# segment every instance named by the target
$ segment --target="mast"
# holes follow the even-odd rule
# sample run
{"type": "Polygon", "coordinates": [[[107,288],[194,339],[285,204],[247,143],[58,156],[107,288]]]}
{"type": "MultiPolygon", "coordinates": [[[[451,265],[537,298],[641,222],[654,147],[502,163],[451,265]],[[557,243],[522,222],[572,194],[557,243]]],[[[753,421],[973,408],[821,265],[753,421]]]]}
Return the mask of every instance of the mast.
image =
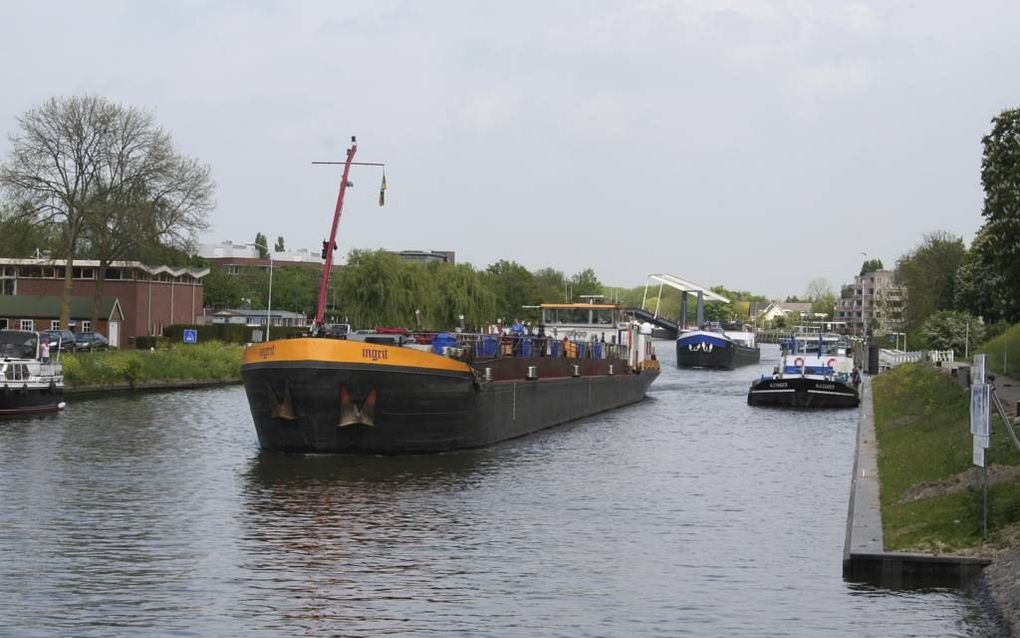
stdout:
{"type": "Polygon", "coordinates": [[[335,208],[329,239],[323,242],[323,254],[324,262],[320,285],[316,314],[313,328],[321,332],[324,325],[324,317],[326,297],[333,260],[333,254],[336,247],[336,236],[342,211],[345,192],[349,183],[349,174],[353,159],[357,150],[356,137],[352,135],[351,142],[351,147],[347,149],[347,153],[335,208]]]}

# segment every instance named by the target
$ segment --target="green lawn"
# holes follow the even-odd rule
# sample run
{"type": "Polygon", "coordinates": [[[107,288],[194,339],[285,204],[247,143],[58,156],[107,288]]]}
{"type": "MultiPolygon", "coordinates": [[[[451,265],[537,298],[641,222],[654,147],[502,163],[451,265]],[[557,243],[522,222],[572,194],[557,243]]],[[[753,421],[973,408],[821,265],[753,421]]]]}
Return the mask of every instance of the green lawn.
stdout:
{"type": "Polygon", "coordinates": [[[992,372],[1003,374],[1014,379],[1020,379],[1020,323],[1011,327],[1010,329],[985,343],[976,349],[976,353],[984,353],[988,355],[988,366],[992,372]],[[1003,372],[1004,359],[1008,367],[1008,371],[1003,372]]]}
{"type": "Polygon", "coordinates": [[[153,351],[141,350],[112,350],[104,352],[83,353],[62,356],[65,383],[70,387],[103,385],[128,382],[132,383],[159,380],[231,380],[240,378],[240,365],[243,349],[240,345],[217,342],[209,342],[201,344],[176,344],[153,351]]]}
{"type": "MultiPolygon", "coordinates": [[[[953,378],[926,364],[911,364],[900,366],[875,378],[873,385],[882,510],[886,550],[909,549],[951,551],[981,546],[981,490],[967,490],[904,503],[899,500],[907,490],[920,483],[943,481],[972,467],[972,438],[969,431],[969,393],[960,388],[953,378]]],[[[1003,540],[999,532],[1020,521],[1020,483],[999,484],[989,489],[989,542],[993,545],[1003,540]]],[[[1020,456],[1013,447],[1000,421],[994,419],[992,446],[987,452],[986,462],[1000,465],[1020,465],[1020,456]]]]}

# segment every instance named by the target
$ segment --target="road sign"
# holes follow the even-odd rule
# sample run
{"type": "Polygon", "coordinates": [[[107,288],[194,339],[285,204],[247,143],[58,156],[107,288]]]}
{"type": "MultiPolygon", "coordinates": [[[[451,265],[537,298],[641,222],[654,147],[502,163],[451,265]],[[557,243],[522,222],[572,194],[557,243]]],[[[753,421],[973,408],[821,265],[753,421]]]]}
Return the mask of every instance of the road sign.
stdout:
{"type": "Polygon", "coordinates": [[[970,421],[972,434],[986,437],[990,436],[990,386],[984,383],[972,385],[971,390],[970,421]]]}
{"type": "Polygon", "coordinates": [[[197,329],[183,329],[183,342],[192,344],[197,343],[198,339],[198,333],[197,329]]]}
{"type": "Polygon", "coordinates": [[[973,465],[980,467],[985,467],[985,447],[979,439],[982,437],[974,436],[973,455],[973,465]]]}

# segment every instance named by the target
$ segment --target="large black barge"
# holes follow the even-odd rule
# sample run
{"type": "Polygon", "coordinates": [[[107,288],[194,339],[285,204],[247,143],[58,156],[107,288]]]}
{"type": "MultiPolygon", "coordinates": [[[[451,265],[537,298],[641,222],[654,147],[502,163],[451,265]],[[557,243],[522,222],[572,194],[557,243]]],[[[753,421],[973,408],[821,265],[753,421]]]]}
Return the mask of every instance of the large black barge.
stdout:
{"type": "Polygon", "coordinates": [[[537,332],[517,322],[509,329],[500,324],[479,334],[445,333],[409,343],[370,338],[333,330],[325,323],[325,304],[342,207],[352,165],[382,165],[352,161],[358,148],[353,137],[345,161],[330,233],[323,245],[323,264],[315,321],[308,335],[250,346],[245,352],[241,372],[261,447],[278,451],[378,454],[426,453],[485,446],[641,400],[660,369],[651,347],[651,325],[624,321],[619,306],[598,304],[550,304],[543,307],[537,332]]]}
{"type": "MultiPolygon", "coordinates": [[[[427,453],[485,446],[639,401],[659,373],[658,362],[649,356],[633,363],[617,356],[593,357],[596,348],[555,351],[547,346],[535,356],[520,357],[521,348],[501,346],[496,357],[465,362],[451,356],[399,346],[329,338],[301,337],[252,346],[246,352],[241,371],[261,447],[278,451],[371,454],[427,453]]],[[[451,348],[454,356],[464,356],[465,348],[451,348]]],[[[503,338],[511,343],[528,337],[503,338]]]]}

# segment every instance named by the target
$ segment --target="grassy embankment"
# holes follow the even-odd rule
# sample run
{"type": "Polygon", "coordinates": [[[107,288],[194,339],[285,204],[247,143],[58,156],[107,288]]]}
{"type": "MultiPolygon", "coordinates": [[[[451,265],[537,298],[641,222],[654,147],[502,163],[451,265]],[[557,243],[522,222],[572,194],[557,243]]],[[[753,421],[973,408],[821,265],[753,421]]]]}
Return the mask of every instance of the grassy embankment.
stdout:
{"type": "Polygon", "coordinates": [[[990,370],[996,373],[1003,374],[1011,378],[1020,380],[1020,324],[1016,324],[1002,334],[995,337],[976,349],[976,353],[984,353],[988,355],[987,359],[990,370]],[[1003,371],[1003,358],[1007,359],[1008,371],[1003,371]],[[1008,345],[1008,352],[1005,350],[1008,345]]]}
{"type": "Polygon", "coordinates": [[[1020,484],[1015,466],[1020,466],[1020,456],[1013,447],[1000,420],[994,417],[992,445],[986,455],[990,476],[1002,482],[988,482],[988,540],[982,544],[982,498],[980,469],[972,465],[972,437],[969,430],[969,394],[951,377],[926,364],[907,364],[874,378],[873,389],[885,546],[887,550],[911,550],[942,553],[978,549],[991,550],[1016,544],[1020,530],[1020,484]]]}
{"type": "Polygon", "coordinates": [[[153,351],[141,350],[116,350],[62,356],[65,382],[68,388],[76,388],[124,384],[140,385],[148,382],[237,380],[240,376],[240,365],[243,348],[239,345],[215,342],[200,344],[176,344],[153,351]]]}

